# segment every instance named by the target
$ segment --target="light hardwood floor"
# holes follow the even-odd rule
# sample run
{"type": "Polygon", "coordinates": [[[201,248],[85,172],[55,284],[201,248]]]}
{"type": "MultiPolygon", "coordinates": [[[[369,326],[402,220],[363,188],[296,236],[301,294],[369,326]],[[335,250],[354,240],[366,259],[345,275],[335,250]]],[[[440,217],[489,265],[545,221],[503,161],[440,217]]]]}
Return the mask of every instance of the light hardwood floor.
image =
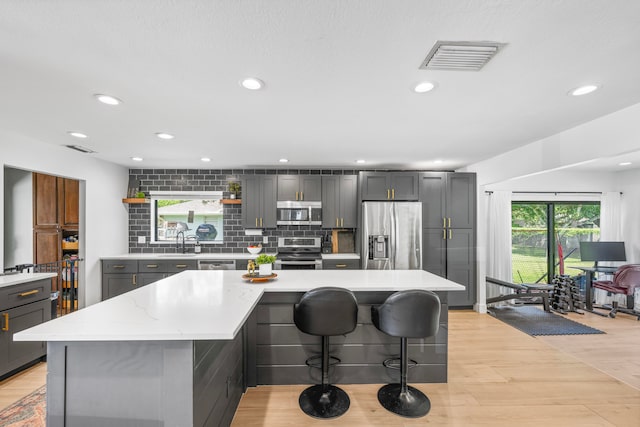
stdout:
{"type": "MultiPolygon", "coordinates": [[[[415,384],[431,398],[432,410],[425,418],[407,419],[394,416],[380,407],[375,398],[379,385],[342,385],[351,398],[351,408],[343,417],[326,421],[312,419],[301,412],[297,405],[298,395],[306,386],[263,386],[249,389],[243,398],[233,423],[233,427],[250,426],[272,427],[329,425],[354,427],[377,426],[399,427],[420,425],[455,426],[491,425],[498,426],[640,426],[640,322],[629,316],[620,315],[615,319],[604,318],[586,313],[583,317],[572,313],[570,318],[608,332],[602,335],[531,337],[489,316],[469,311],[451,311],[449,327],[449,382],[445,384],[415,384]]],[[[0,383],[0,409],[46,383],[44,363],[24,373],[0,383]]]]}

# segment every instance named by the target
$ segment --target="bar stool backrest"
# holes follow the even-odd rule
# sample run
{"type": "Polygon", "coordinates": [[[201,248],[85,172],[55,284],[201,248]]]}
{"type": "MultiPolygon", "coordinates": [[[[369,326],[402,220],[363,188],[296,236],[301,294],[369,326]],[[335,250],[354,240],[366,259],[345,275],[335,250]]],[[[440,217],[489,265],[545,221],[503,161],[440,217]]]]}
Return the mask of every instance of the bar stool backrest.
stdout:
{"type": "Polygon", "coordinates": [[[379,306],[372,306],[372,321],[378,329],[391,336],[413,338],[421,338],[434,336],[438,333],[441,307],[439,298],[435,293],[424,290],[410,290],[396,292],[387,298],[384,303],[379,306]]]}
{"type": "Polygon", "coordinates": [[[298,303],[294,305],[294,322],[300,331],[305,333],[318,336],[328,336],[343,335],[351,332],[356,328],[358,307],[355,295],[347,289],[335,287],[322,287],[308,291],[303,295],[298,303]]]}

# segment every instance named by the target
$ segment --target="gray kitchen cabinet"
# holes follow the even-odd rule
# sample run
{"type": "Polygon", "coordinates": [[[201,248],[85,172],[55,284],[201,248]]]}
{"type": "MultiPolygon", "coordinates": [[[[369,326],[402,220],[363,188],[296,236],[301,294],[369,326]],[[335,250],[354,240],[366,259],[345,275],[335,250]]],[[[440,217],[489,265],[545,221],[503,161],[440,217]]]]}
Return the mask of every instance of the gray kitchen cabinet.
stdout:
{"type": "Polygon", "coordinates": [[[17,369],[46,355],[46,342],[17,342],[13,340],[13,334],[45,322],[51,319],[51,305],[49,297],[51,289],[51,279],[43,279],[31,282],[8,286],[0,289],[0,378],[17,369]]]}
{"type": "Polygon", "coordinates": [[[419,174],[416,172],[361,172],[361,200],[366,201],[413,201],[419,199],[419,174]]]}
{"type": "Polygon", "coordinates": [[[321,179],[320,175],[278,175],[277,180],[277,201],[320,201],[322,196],[321,189],[321,179]]]}
{"type": "Polygon", "coordinates": [[[276,208],[277,180],[275,175],[253,175],[242,177],[242,184],[243,191],[242,212],[241,216],[243,228],[276,228],[276,208]]]}
{"type": "Polygon", "coordinates": [[[105,300],[132,290],[152,283],[179,272],[187,270],[193,270],[197,269],[197,260],[161,260],[157,259],[139,260],[124,260],[102,260],[102,299],[105,300]]]}
{"type": "Polygon", "coordinates": [[[322,176],[322,228],[353,228],[357,227],[357,175],[332,175],[332,176],[322,176]]]}
{"type": "Polygon", "coordinates": [[[335,270],[344,269],[360,269],[360,259],[344,259],[332,258],[330,259],[323,259],[323,269],[337,269],[335,270]]]}
{"type": "Polygon", "coordinates": [[[476,263],[475,225],[476,211],[476,175],[471,173],[431,172],[420,173],[420,200],[423,205],[423,269],[449,279],[466,287],[466,292],[450,292],[449,299],[449,307],[467,307],[475,304],[476,294],[476,279],[475,275],[476,263]]]}

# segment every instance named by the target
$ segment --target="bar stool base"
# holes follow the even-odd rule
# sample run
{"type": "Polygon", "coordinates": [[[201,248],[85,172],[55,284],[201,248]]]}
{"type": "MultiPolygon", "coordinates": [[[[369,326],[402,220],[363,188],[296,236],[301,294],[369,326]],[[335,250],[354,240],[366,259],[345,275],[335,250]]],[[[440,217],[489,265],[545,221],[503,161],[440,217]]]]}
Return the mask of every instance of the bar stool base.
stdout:
{"type": "Polygon", "coordinates": [[[299,405],[303,412],[312,417],[316,418],[325,419],[338,417],[344,414],[349,408],[350,404],[350,400],[347,394],[341,388],[331,385],[327,385],[323,392],[323,385],[315,385],[306,389],[300,394],[299,401],[299,405]]]}
{"type": "Polygon", "coordinates": [[[425,416],[430,410],[431,406],[430,401],[425,394],[413,387],[407,385],[407,393],[401,393],[401,384],[387,384],[379,389],[378,394],[378,400],[383,407],[389,411],[401,416],[409,418],[416,418],[425,416]]]}

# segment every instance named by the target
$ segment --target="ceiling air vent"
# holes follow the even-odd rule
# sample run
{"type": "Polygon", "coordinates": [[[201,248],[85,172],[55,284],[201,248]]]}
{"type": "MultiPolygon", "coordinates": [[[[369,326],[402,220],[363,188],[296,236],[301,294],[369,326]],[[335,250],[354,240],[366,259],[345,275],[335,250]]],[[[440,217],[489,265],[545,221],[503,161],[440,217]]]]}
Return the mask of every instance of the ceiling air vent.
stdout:
{"type": "Polygon", "coordinates": [[[65,145],[65,147],[84,153],[94,153],[96,152],[88,148],[78,145],[65,145]]]}
{"type": "Polygon", "coordinates": [[[494,42],[463,42],[437,41],[419,68],[420,69],[447,70],[474,71],[478,71],[506,44],[494,42]]]}

